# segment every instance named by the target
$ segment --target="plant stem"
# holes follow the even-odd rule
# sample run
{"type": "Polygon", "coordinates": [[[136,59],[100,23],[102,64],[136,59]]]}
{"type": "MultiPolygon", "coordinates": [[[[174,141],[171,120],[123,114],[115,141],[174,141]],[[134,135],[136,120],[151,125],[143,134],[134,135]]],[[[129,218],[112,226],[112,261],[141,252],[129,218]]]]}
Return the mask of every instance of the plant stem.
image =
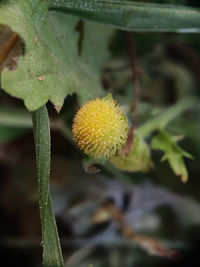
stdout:
{"type": "Polygon", "coordinates": [[[61,249],[58,234],[55,220],[49,188],[50,159],[50,147],[51,143],[50,136],[50,130],[48,113],[45,105],[39,109],[33,112],[32,113],[33,128],[35,144],[36,156],[36,160],[38,176],[39,187],[40,201],[40,211],[42,234],[43,256],[43,265],[46,267],[63,267],[63,261],[61,249]]]}
{"type": "Polygon", "coordinates": [[[169,107],[166,111],[154,118],[148,121],[136,129],[136,132],[144,137],[144,138],[151,134],[154,131],[160,129],[164,129],[167,125],[170,122],[187,110],[191,108],[193,108],[199,104],[198,100],[195,98],[191,98],[193,97],[189,98],[188,98],[181,100],[171,107],[169,107]]]}

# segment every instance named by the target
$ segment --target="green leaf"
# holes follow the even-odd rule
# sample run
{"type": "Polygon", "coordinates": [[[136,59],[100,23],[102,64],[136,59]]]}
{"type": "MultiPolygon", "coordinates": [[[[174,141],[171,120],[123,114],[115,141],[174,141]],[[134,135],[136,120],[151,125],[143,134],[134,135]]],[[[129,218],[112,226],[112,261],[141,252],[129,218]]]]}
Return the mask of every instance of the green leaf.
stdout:
{"type": "Polygon", "coordinates": [[[160,130],[157,135],[153,137],[151,144],[153,149],[158,149],[163,151],[164,152],[164,156],[162,157],[161,161],[168,160],[170,165],[172,169],[176,175],[180,176],[182,182],[186,183],[188,179],[188,173],[184,162],[183,157],[188,157],[186,158],[194,159],[193,158],[190,154],[179,147],[176,143],[177,138],[164,131],[160,130]]]}
{"type": "Polygon", "coordinates": [[[67,94],[77,93],[81,102],[84,102],[91,98],[102,95],[103,93],[100,83],[99,69],[103,61],[108,54],[106,52],[107,40],[111,33],[111,29],[105,29],[105,27],[87,23],[85,27],[83,43],[83,54],[79,58],[78,51],[78,45],[79,33],[75,31],[78,20],[67,15],[54,12],[48,12],[48,7],[49,1],[31,0],[8,0],[0,3],[0,23],[8,25],[19,34],[25,44],[25,56],[20,57],[17,69],[13,71],[4,70],[2,74],[2,86],[5,91],[14,96],[23,99],[27,108],[32,111],[37,109],[42,106],[49,100],[52,102],[58,111],[60,110],[67,94]],[[88,46],[93,49],[87,50],[84,54],[84,48],[88,46]],[[93,47],[97,46],[102,47],[98,51],[93,47]],[[96,35],[92,34],[96,31],[96,35]]]}
{"type": "Polygon", "coordinates": [[[64,266],[63,261],[61,249],[59,240],[57,230],[49,189],[50,158],[50,129],[49,124],[48,113],[45,106],[32,113],[34,135],[36,155],[36,161],[37,165],[39,186],[40,200],[40,213],[42,230],[43,258],[43,265],[46,267],[60,267],[64,266]]]}
{"type": "Polygon", "coordinates": [[[151,168],[152,170],[153,164],[151,158],[150,152],[149,148],[147,144],[140,136],[136,135],[134,137],[134,141],[132,146],[130,154],[128,156],[122,155],[118,155],[111,158],[109,160],[115,167],[119,169],[124,171],[135,172],[148,172],[151,168]]]}
{"type": "Polygon", "coordinates": [[[184,32],[200,32],[200,10],[196,8],[192,8],[181,6],[160,4],[144,3],[140,3],[127,1],[111,0],[50,0],[50,9],[59,10],[78,17],[105,24],[121,29],[133,31],[161,31],[184,32]]]}

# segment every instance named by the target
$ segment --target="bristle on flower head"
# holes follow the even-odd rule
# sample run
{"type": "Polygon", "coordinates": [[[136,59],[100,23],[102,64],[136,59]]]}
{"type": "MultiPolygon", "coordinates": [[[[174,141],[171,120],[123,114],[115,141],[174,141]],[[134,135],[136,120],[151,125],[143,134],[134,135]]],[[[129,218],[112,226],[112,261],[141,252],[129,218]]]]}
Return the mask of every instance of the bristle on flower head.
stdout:
{"type": "Polygon", "coordinates": [[[73,126],[73,138],[76,143],[81,150],[87,154],[95,158],[108,158],[116,154],[121,147],[126,141],[128,132],[128,127],[126,118],[123,114],[118,104],[113,99],[110,93],[107,97],[90,101],[81,107],[77,113],[74,119],[73,126]]]}

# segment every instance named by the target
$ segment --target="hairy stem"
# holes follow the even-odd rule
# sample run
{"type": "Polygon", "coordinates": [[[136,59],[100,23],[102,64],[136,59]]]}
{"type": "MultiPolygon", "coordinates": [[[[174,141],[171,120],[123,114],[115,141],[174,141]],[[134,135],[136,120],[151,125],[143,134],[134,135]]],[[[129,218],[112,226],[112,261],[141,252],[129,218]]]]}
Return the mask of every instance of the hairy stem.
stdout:
{"type": "Polygon", "coordinates": [[[49,188],[50,159],[51,154],[50,151],[51,140],[50,139],[50,130],[48,113],[45,105],[39,109],[33,112],[32,113],[33,128],[35,145],[36,155],[36,160],[38,176],[39,187],[40,201],[40,211],[42,234],[43,256],[43,265],[46,267],[63,267],[63,262],[61,249],[58,234],[55,220],[49,188]]]}

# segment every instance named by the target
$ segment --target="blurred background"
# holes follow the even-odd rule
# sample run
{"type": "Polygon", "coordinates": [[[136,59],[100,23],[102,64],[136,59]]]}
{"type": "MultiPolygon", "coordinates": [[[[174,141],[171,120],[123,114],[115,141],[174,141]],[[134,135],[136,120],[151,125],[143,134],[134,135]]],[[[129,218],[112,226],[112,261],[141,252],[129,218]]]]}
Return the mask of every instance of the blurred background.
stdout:
{"type": "MultiPolygon", "coordinates": [[[[160,162],[163,152],[151,149],[151,169],[147,172],[130,172],[119,170],[109,162],[93,162],[80,152],[72,141],[71,126],[74,115],[79,107],[76,94],[67,97],[59,115],[49,102],[48,107],[51,125],[52,145],[51,176],[51,190],[57,223],[66,266],[79,266],[110,267],[181,266],[199,266],[200,218],[200,182],[199,178],[200,168],[200,111],[197,106],[188,110],[167,125],[167,131],[174,135],[182,137],[179,143],[180,147],[190,153],[195,159],[184,158],[190,180],[185,184],[174,174],[167,161],[160,162]],[[130,235],[125,233],[127,229],[133,231],[130,235]]],[[[2,262],[5,258],[5,266],[39,266],[42,258],[41,237],[39,214],[39,200],[32,129],[31,115],[25,108],[23,102],[6,94],[4,90],[0,90],[0,247],[2,262]]],[[[200,92],[200,35],[192,33],[132,33],[139,72],[140,88],[138,105],[137,126],[141,125],[184,98],[191,97],[199,98],[200,92]]],[[[128,43],[127,32],[113,29],[107,40],[106,57],[100,69],[102,86],[107,93],[111,92],[118,101],[131,122],[131,109],[134,97],[133,80],[128,43]]],[[[0,72],[5,68],[14,71],[17,67],[17,58],[26,54],[26,45],[5,25],[0,25],[0,72]]],[[[165,0],[153,2],[186,5],[200,8],[200,1],[185,1],[165,0]]],[[[147,137],[148,146],[152,136],[147,137]]],[[[95,34],[95,26],[90,34],[95,34]]]]}

